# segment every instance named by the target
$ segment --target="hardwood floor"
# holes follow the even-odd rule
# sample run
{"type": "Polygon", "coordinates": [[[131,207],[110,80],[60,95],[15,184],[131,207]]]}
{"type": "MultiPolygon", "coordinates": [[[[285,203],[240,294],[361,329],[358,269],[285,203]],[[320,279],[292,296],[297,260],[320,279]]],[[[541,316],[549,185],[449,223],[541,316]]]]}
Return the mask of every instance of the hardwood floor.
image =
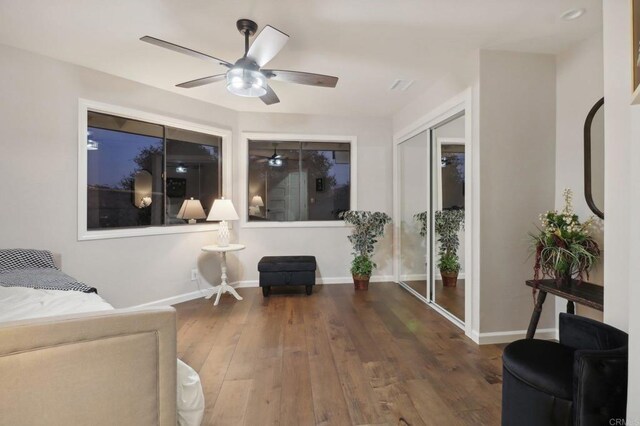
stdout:
{"type": "MultiPolygon", "coordinates": [[[[465,300],[465,279],[458,279],[456,287],[444,287],[441,280],[435,280],[435,300],[438,305],[446,310],[462,321],[465,322],[465,300]]],[[[419,294],[426,298],[426,288],[427,284],[425,280],[418,281],[405,281],[406,286],[407,285],[419,294]]]]}
{"type": "Polygon", "coordinates": [[[465,321],[465,279],[458,279],[456,287],[445,287],[441,280],[435,280],[435,301],[438,305],[446,310],[462,321],[465,321]]]}
{"type": "Polygon", "coordinates": [[[498,425],[500,420],[501,380],[501,345],[477,346],[456,327],[394,283],[372,283],[368,292],[354,292],[352,285],[315,285],[313,296],[306,296],[302,287],[282,293],[274,290],[269,298],[263,299],[260,288],[239,289],[243,302],[224,295],[216,308],[210,300],[198,299],[175,306],[178,312],[178,356],[200,373],[206,400],[205,425],[498,425]]]}
{"type": "Polygon", "coordinates": [[[405,284],[422,296],[426,298],[427,296],[427,284],[426,280],[415,280],[411,281],[404,281],[405,284]]]}

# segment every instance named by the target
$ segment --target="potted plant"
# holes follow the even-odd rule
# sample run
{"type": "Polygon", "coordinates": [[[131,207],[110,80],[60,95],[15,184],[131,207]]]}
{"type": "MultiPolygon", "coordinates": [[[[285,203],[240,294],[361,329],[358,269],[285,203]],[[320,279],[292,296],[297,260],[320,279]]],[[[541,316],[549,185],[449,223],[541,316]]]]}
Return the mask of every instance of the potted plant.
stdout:
{"type": "Polygon", "coordinates": [[[351,265],[351,271],[354,282],[354,286],[356,290],[367,290],[370,277],[373,270],[377,265],[371,260],[378,238],[382,236],[386,225],[391,222],[391,218],[385,213],[381,212],[359,211],[353,211],[341,212],[340,217],[348,224],[353,225],[353,229],[351,234],[348,238],[352,245],[354,258],[351,265]]]}
{"type": "Polygon", "coordinates": [[[574,213],[572,205],[572,192],[569,188],[564,190],[565,207],[560,211],[549,211],[544,214],[540,215],[541,225],[537,233],[530,233],[531,241],[531,249],[535,254],[534,279],[538,280],[547,277],[555,279],[558,286],[570,284],[572,279],[576,278],[581,282],[585,276],[588,278],[590,270],[594,267],[600,256],[599,246],[592,236],[591,231],[595,218],[592,217],[581,223],[577,214],[574,213]]]}
{"type": "Polygon", "coordinates": [[[444,287],[456,287],[460,266],[457,251],[459,247],[459,239],[458,234],[460,230],[464,228],[464,223],[465,213],[462,209],[455,210],[443,210],[435,212],[435,231],[438,236],[438,260],[437,267],[439,268],[444,287]]]}

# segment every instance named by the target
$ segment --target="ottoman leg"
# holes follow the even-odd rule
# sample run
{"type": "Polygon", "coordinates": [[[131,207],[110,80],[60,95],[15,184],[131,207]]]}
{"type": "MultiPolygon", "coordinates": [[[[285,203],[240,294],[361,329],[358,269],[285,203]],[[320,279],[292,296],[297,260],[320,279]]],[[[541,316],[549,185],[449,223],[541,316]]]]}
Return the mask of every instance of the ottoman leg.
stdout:
{"type": "Polygon", "coordinates": [[[312,294],[313,286],[311,285],[306,285],[306,293],[307,295],[311,295],[312,294]]]}
{"type": "Polygon", "coordinates": [[[262,289],[263,297],[268,297],[270,294],[271,287],[269,286],[263,286],[262,289]]]}

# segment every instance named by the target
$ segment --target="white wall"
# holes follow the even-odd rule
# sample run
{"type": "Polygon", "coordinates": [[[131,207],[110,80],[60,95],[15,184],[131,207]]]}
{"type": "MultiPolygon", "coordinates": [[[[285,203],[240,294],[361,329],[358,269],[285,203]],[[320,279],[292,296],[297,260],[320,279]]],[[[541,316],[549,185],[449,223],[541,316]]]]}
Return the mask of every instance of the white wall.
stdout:
{"type": "MultiPolygon", "coordinates": [[[[584,167],[583,126],[588,113],[592,107],[604,94],[603,59],[603,50],[602,33],[599,32],[562,53],[556,57],[556,167],[555,209],[561,210],[564,205],[563,192],[566,187],[572,189],[574,194],[573,204],[576,213],[584,220],[594,215],[586,203],[584,192],[584,167]]],[[[576,309],[578,314],[602,320],[602,312],[577,304],[576,309]]],[[[590,275],[589,281],[602,286],[604,267],[602,262],[590,275]]],[[[594,236],[604,250],[603,232],[604,226],[594,230],[594,236]]],[[[557,298],[556,303],[557,313],[566,311],[566,299],[557,298]]]]}
{"type": "Polygon", "coordinates": [[[640,149],[638,142],[640,135],[640,111],[638,106],[630,106],[632,89],[631,30],[631,2],[624,0],[608,0],[603,3],[604,79],[605,113],[605,214],[606,225],[605,242],[607,249],[605,260],[605,305],[604,318],[606,322],[630,332],[629,365],[628,424],[637,424],[640,420],[640,406],[633,403],[640,400],[640,291],[638,284],[640,273],[640,225],[637,219],[637,213],[640,209],[640,173],[638,166],[640,159],[640,149]]]}
{"type": "MultiPolygon", "coordinates": [[[[631,200],[634,195],[630,193],[631,129],[631,109],[629,105],[631,97],[631,67],[630,2],[622,0],[603,1],[604,76],[605,114],[605,216],[606,223],[605,244],[607,251],[604,267],[604,273],[607,282],[604,298],[604,318],[606,322],[624,330],[628,330],[630,263],[629,259],[630,249],[629,231],[631,200]]],[[[637,263],[637,258],[632,263],[637,263]]]]}
{"type": "MultiPolygon", "coordinates": [[[[200,247],[215,241],[215,233],[209,232],[77,242],[77,178],[78,98],[85,98],[233,130],[235,143],[240,130],[253,130],[353,134],[360,138],[359,208],[391,211],[391,121],[379,119],[342,119],[296,115],[240,115],[227,109],[98,72],[0,45],[0,90],[3,100],[0,104],[0,169],[4,184],[0,188],[0,199],[4,203],[0,213],[0,247],[24,247],[49,249],[62,254],[64,271],[98,288],[101,295],[118,308],[171,297],[197,290],[197,284],[190,280],[190,270],[198,265],[207,280],[219,280],[218,258],[200,256],[200,247]]],[[[230,255],[230,275],[232,280],[244,281],[256,278],[257,259],[260,254],[303,251],[316,253],[322,276],[347,277],[350,248],[346,239],[347,229],[305,229],[297,231],[261,230],[233,230],[249,248],[239,256],[243,264],[237,264],[230,255]]],[[[390,237],[382,245],[379,256],[380,273],[391,274],[390,237]]],[[[241,189],[234,185],[233,189],[235,202],[241,189]]],[[[239,160],[234,150],[234,164],[239,160]]],[[[239,172],[234,166],[236,180],[239,172]]]]}
{"type": "Polygon", "coordinates": [[[458,66],[452,67],[451,72],[441,79],[433,83],[426,92],[420,95],[393,115],[392,121],[394,133],[403,133],[404,128],[410,127],[415,122],[453,97],[461,93],[468,88],[474,86],[477,81],[478,73],[478,60],[479,51],[475,51],[467,57],[461,59],[458,66]]]}
{"type": "MultiPolygon", "coordinates": [[[[527,232],[533,230],[539,214],[554,207],[555,198],[555,57],[547,55],[494,51],[480,51],[480,84],[479,113],[480,186],[480,334],[526,330],[533,306],[530,288],[523,283],[533,277],[533,260],[528,258],[527,232]]],[[[538,329],[553,327],[554,309],[547,307],[543,312],[538,329]]]]}

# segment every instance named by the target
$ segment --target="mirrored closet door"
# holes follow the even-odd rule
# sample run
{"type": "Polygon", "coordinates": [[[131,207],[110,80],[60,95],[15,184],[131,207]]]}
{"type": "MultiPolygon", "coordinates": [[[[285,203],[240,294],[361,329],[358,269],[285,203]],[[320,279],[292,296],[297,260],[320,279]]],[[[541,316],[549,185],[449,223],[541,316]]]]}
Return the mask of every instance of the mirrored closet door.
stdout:
{"type": "Polygon", "coordinates": [[[398,143],[396,156],[398,171],[397,197],[398,231],[398,280],[402,286],[424,302],[431,304],[459,325],[463,326],[465,319],[466,267],[466,254],[465,233],[468,217],[465,209],[468,197],[467,161],[467,148],[465,134],[465,111],[457,111],[423,131],[398,143]]]}
{"type": "Polygon", "coordinates": [[[432,173],[431,202],[433,216],[434,232],[433,244],[434,258],[432,274],[434,278],[433,282],[432,301],[464,323],[465,307],[465,235],[464,229],[465,221],[465,127],[464,115],[461,115],[432,129],[431,148],[433,153],[431,169],[432,173]]]}
{"type": "Polygon", "coordinates": [[[430,157],[429,148],[429,133],[425,131],[405,141],[398,146],[400,205],[400,255],[399,270],[400,280],[414,292],[426,299],[428,295],[429,286],[428,275],[428,252],[427,235],[429,231],[429,198],[428,185],[430,177],[427,165],[430,157]]]}

